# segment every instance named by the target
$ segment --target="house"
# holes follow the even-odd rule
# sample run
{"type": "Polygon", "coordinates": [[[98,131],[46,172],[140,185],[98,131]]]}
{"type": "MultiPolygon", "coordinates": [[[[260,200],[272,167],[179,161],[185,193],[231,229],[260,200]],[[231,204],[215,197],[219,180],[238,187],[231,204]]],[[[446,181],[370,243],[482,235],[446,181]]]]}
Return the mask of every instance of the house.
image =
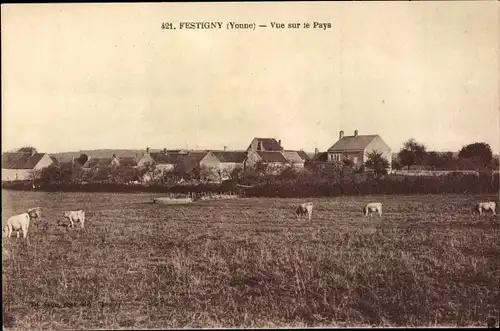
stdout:
{"type": "Polygon", "coordinates": [[[156,169],[160,170],[162,174],[166,172],[172,172],[176,170],[186,174],[193,174],[199,172],[200,168],[200,161],[204,158],[208,151],[197,151],[175,150],[170,150],[164,149],[160,152],[151,152],[149,148],[146,148],[146,152],[137,162],[137,167],[143,167],[149,164],[154,164],[156,169]]]}
{"type": "Polygon", "coordinates": [[[168,171],[173,171],[175,164],[175,159],[168,154],[166,148],[161,152],[151,152],[149,148],[146,148],[146,152],[137,162],[137,167],[143,167],[149,164],[154,164],[156,168],[163,172],[168,171]]]}
{"type": "Polygon", "coordinates": [[[368,154],[374,151],[380,152],[389,163],[390,168],[392,157],[391,149],[383,140],[379,135],[359,135],[356,129],[353,136],[344,136],[344,131],[339,131],[339,140],[327,150],[327,162],[339,162],[345,159],[350,159],[356,167],[362,166],[367,160],[368,154]]]}
{"type": "Polygon", "coordinates": [[[45,153],[39,153],[33,149],[29,152],[7,152],[2,154],[2,181],[25,180],[32,179],[35,172],[58,162],[45,153]]]}
{"type": "MultiPolygon", "coordinates": [[[[118,158],[114,153],[111,158],[91,158],[89,157],[82,167],[83,170],[88,170],[92,169],[105,168],[120,166],[136,167],[137,163],[134,158],[128,157],[118,158]]],[[[77,160],[73,160],[73,165],[75,161],[77,160]]]]}
{"type": "Polygon", "coordinates": [[[292,165],[284,156],[283,152],[279,151],[250,151],[244,163],[244,169],[251,168],[257,169],[261,166],[263,167],[262,170],[267,174],[277,174],[286,167],[290,167],[292,165]]]}
{"type": "Polygon", "coordinates": [[[283,148],[281,146],[281,140],[277,140],[273,138],[254,138],[250,144],[246,151],[248,152],[263,151],[283,151],[283,148]]]}
{"type": "Polygon", "coordinates": [[[203,180],[217,181],[229,179],[231,172],[236,169],[244,169],[244,162],[247,156],[247,153],[243,151],[226,151],[210,151],[201,159],[200,164],[202,171],[201,175],[203,180]]]}
{"type": "Polygon", "coordinates": [[[193,175],[199,173],[200,169],[200,161],[206,156],[207,152],[193,151],[184,151],[184,152],[168,154],[174,161],[174,170],[176,165],[180,175],[184,174],[189,175],[193,175]]]}
{"type": "Polygon", "coordinates": [[[286,151],[283,151],[283,154],[286,160],[291,164],[292,168],[296,169],[300,169],[304,168],[305,164],[305,162],[309,161],[309,158],[307,154],[303,151],[284,150],[286,151]]]}

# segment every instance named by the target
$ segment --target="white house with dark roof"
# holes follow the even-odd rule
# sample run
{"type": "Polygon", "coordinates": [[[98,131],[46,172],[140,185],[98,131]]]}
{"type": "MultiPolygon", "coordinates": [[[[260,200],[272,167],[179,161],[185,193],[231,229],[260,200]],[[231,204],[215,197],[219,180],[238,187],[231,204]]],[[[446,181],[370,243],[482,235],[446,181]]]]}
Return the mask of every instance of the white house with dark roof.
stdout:
{"type": "Polygon", "coordinates": [[[392,160],[391,148],[387,145],[379,135],[359,135],[356,129],[353,136],[344,136],[344,131],[339,131],[339,140],[327,150],[327,162],[339,162],[347,158],[351,160],[355,166],[362,166],[367,160],[368,154],[376,151],[383,154],[382,155],[389,163],[389,167],[390,167],[392,160]]]}
{"type": "Polygon", "coordinates": [[[27,180],[31,179],[33,172],[48,167],[53,164],[58,164],[57,160],[54,159],[45,153],[38,153],[34,149],[30,152],[7,152],[2,154],[2,181],[27,180]]]}
{"type": "Polygon", "coordinates": [[[204,180],[209,180],[216,181],[228,179],[231,172],[237,169],[244,169],[244,162],[247,156],[245,151],[226,151],[210,151],[200,160],[200,166],[202,169],[202,176],[204,180]]]}

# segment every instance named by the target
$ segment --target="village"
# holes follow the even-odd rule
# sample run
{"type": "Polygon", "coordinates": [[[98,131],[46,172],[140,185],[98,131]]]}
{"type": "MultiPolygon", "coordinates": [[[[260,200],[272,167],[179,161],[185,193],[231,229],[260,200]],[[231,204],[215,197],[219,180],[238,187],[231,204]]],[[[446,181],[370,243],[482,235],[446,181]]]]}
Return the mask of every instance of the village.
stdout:
{"type": "Polygon", "coordinates": [[[143,169],[153,166],[155,171],[145,171],[141,181],[147,182],[152,180],[156,177],[179,170],[186,173],[199,172],[201,179],[205,181],[218,182],[228,179],[232,172],[259,167],[267,174],[277,174],[287,168],[299,171],[305,168],[310,163],[330,163],[341,162],[347,159],[356,167],[361,167],[367,160],[369,153],[378,152],[387,160],[388,166],[387,172],[391,172],[392,150],[378,134],[366,135],[359,134],[357,129],[351,135],[345,135],[343,130],[339,132],[338,140],[326,151],[320,151],[316,148],[314,153],[307,153],[302,150],[293,150],[285,149],[280,139],[270,138],[253,138],[246,150],[228,150],[226,146],[221,150],[191,150],[171,149],[153,150],[146,146],[144,153],[134,156],[121,156],[113,154],[108,157],[94,157],[83,154],[77,158],[73,157],[71,161],[63,161],[46,153],[39,152],[34,149],[29,150],[3,153],[2,168],[2,181],[20,181],[33,179],[42,169],[52,166],[59,167],[69,163],[73,166],[77,166],[88,172],[118,166],[143,169]]]}

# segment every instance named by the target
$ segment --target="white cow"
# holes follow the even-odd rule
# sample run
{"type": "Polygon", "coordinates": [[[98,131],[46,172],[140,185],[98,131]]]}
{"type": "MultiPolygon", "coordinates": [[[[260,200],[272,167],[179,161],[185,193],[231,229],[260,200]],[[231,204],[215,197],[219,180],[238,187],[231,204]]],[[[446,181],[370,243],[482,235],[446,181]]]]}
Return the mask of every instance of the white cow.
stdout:
{"type": "Polygon", "coordinates": [[[4,228],[4,236],[7,237],[11,237],[12,232],[15,230],[17,231],[17,238],[19,238],[19,231],[22,231],[23,235],[23,239],[27,237],[28,230],[30,222],[30,215],[27,213],[23,213],[18,215],[13,216],[8,219],[4,228]]]}
{"type": "Polygon", "coordinates": [[[313,208],[313,203],[311,202],[307,202],[309,203],[304,203],[299,205],[295,212],[295,213],[298,219],[300,215],[301,216],[302,216],[307,214],[308,216],[309,221],[311,221],[312,214],[313,208]]]}
{"type": "Polygon", "coordinates": [[[76,227],[75,226],[74,222],[79,221],[81,225],[82,228],[84,228],[85,218],[85,213],[83,210],[79,210],[77,211],[68,211],[64,212],[64,217],[69,219],[71,228],[72,227],[76,227]]]}
{"type": "Polygon", "coordinates": [[[374,212],[378,212],[379,216],[382,217],[382,203],[376,202],[371,202],[373,203],[369,203],[363,208],[363,212],[365,217],[369,215],[368,214],[369,212],[371,217],[372,214],[371,213],[374,212]]]}
{"type": "Polygon", "coordinates": [[[492,210],[493,215],[496,215],[496,203],[491,201],[487,202],[483,202],[477,203],[474,207],[473,211],[474,213],[477,212],[480,214],[478,215],[482,215],[483,210],[486,211],[490,210],[491,212],[492,210]]]}

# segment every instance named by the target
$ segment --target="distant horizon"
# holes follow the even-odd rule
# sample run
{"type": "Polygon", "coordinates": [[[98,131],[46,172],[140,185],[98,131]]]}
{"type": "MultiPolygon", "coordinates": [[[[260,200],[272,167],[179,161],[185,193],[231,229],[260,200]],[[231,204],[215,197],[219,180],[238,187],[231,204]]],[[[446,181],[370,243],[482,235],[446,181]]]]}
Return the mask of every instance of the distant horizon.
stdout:
{"type": "MultiPolygon", "coordinates": [[[[88,148],[71,150],[57,151],[47,151],[38,149],[37,146],[31,146],[36,148],[38,152],[42,153],[51,154],[56,154],[73,153],[89,151],[104,151],[108,150],[113,151],[146,151],[146,147],[139,148],[141,147],[133,148],[135,147],[125,148],[112,148],[108,147],[102,148],[88,148]]],[[[223,145],[221,148],[197,148],[199,147],[191,148],[169,147],[163,147],[147,146],[153,151],[160,151],[166,148],[169,150],[189,150],[187,151],[196,150],[219,151],[224,151],[223,145]]],[[[453,149],[431,149],[427,148],[427,152],[437,152],[442,153],[449,152],[458,153],[461,148],[455,150],[453,149]]],[[[286,150],[302,150],[307,153],[314,153],[315,151],[313,148],[312,150],[297,148],[289,148],[286,146],[282,146],[286,150]]],[[[244,148],[227,148],[227,151],[244,151],[247,149],[248,145],[244,148]]],[[[25,146],[19,146],[19,147],[7,150],[3,150],[2,153],[12,152],[25,146]]],[[[403,143],[399,148],[395,149],[391,148],[391,153],[397,154],[403,146],[403,143]]],[[[492,153],[495,155],[499,155],[500,153],[495,151],[492,148],[492,153]]],[[[328,148],[323,150],[319,148],[319,152],[326,152],[328,148]]],[[[421,142],[416,139],[417,142],[421,143],[421,142]]]]}

